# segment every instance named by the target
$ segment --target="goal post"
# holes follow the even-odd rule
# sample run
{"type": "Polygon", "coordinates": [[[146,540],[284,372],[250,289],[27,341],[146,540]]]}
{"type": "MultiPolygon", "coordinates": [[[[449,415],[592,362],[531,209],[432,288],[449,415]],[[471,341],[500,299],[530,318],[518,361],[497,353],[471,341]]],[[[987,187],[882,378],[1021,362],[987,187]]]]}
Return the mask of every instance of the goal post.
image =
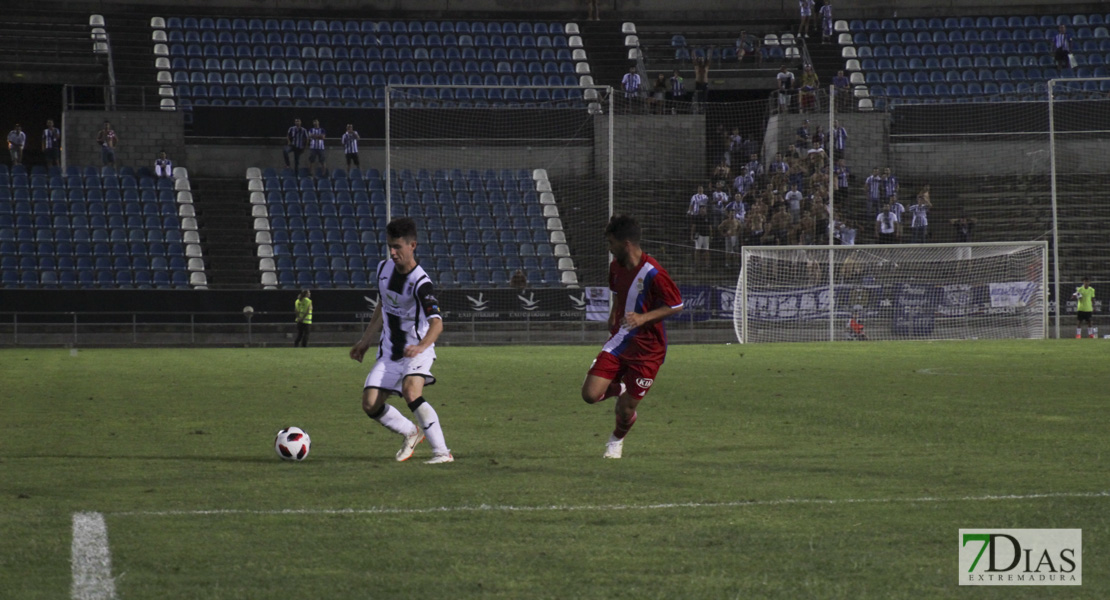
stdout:
{"type": "Polygon", "coordinates": [[[947,244],[745,247],[741,254],[741,268],[732,305],[735,334],[741,343],[800,341],[873,340],[1030,339],[1041,339],[1047,336],[1048,312],[1048,243],[1044,241],[947,244]]]}

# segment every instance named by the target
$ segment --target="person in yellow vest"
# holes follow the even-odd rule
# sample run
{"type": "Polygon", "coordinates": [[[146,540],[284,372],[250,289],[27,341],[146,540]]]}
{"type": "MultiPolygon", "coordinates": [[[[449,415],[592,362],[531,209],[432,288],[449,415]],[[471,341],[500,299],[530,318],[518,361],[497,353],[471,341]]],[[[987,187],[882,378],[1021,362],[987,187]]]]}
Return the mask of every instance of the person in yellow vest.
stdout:
{"type": "Polygon", "coordinates": [[[313,309],[310,290],[304,289],[299,295],[295,303],[295,320],[297,324],[297,336],[294,343],[294,347],[307,347],[311,324],[312,324],[312,315],[313,309]]]}

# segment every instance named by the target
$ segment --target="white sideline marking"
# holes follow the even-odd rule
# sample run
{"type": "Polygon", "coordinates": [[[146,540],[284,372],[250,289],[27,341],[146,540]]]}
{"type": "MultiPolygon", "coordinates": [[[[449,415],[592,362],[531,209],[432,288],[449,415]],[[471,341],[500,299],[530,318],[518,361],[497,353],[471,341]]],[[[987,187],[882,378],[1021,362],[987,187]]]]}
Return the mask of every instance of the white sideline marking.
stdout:
{"type": "Polygon", "coordinates": [[[136,511],[114,512],[113,516],[182,516],[257,515],[354,515],[395,514],[399,515],[437,513],[487,512],[543,512],[653,510],[681,508],[716,508],[797,505],[829,505],[917,503],[1013,501],[1061,498],[1110,498],[1110,490],[1100,492],[1048,493],[1017,495],[990,495],[955,497],[874,498],[823,499],[813,498],[792,498],[772,500],[744,500],[724,502],[693,502],[646,504],[576,505],[541,505],[535,506],[491,505],[487,504],[420,508],[404,508],[382,507],[332,509],[292,509],[272,510],[226,509],[149,511],[136,511]]]}
{"type": "Polygon", "coordinates": [[[97,512],[73,513],[73,534],[71,556],[73,579],[71,595],[74,600],[112,600],[116,598],[115,583],[111,576],[111,559],[104,516],[97,512]]]}

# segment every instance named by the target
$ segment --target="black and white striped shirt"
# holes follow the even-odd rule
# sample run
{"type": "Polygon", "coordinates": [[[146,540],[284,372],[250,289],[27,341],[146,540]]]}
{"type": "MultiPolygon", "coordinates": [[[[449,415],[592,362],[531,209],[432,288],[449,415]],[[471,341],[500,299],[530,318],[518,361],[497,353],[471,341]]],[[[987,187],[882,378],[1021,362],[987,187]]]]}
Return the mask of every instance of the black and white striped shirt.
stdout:
{"type": "Polygon", "coordinates": [[[383,323],[377,359],[387,358],[392,361],[403,360],[405,346],[418,344],[427,334],[432,318],[442,319],[431,279],[418,263],[409,273],[400,273],[393,260],[382,260],[377,267],[377,275],[379,291],[379,305],[382,313],[383,323]]]}
{"type": "Polygon", "coordinates": [[[324,128],[315,127],[308,130],[310,141],[310,149],[320,150],[324,150],[324,139],[326,135],[324,128]]]}
{"type": "Polygon", "coordinates": [[[359,135],[357,131],[345,132],[342,138],[345,154],[358,154],[358,147],[359,135]]]}
{"type": "Polygon", "coordinates": [[[59,128],[48,128],[43,130],[43,149],[53,149],[59,147],[61,138],[59,128]]]}
{"type": "Polygon", "coordinates": [[[300,126],[291,126],[287,133],[287,138],[291,146],[297,148],[304,149],[308,142],[308,133],[306,129],[300,126]]]}

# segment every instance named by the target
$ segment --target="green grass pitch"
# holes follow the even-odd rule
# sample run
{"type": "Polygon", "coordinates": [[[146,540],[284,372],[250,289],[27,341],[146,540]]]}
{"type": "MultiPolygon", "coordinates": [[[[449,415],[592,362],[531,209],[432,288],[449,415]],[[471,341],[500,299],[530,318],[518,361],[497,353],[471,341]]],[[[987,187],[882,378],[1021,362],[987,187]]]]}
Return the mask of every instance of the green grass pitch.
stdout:
{"type": "Polygon", "coordinates": [[[401,439],[365,417],[358,402],[367,367],[348,360],[344,348],[238,349],[12,350],[0,352],[0,598],[71,598],[72,514],[87,511],[104,514],[118,599],[393,598],[1103,598],[1110,597],[1110,441],[1107,402],[1110,348],[1097,339],[1056,341],[674,346],[617,462],[600,458],[613,425],[612,400],[590,407],[578,398],[581,381],[598,347],[440,348],[435,372],[441,381],[425,393],[439,414],[457,462],[429,467],[427,443],[405,464],[392,460],[401,439]],[[958,528],[1082,528],[1084,562],[1082,587],[957,587],[958,528]],[[287,424],[305,428],[313,438],[312,454],[302,463],[282,463],[272,450],[273,433],[287,424]]]}

